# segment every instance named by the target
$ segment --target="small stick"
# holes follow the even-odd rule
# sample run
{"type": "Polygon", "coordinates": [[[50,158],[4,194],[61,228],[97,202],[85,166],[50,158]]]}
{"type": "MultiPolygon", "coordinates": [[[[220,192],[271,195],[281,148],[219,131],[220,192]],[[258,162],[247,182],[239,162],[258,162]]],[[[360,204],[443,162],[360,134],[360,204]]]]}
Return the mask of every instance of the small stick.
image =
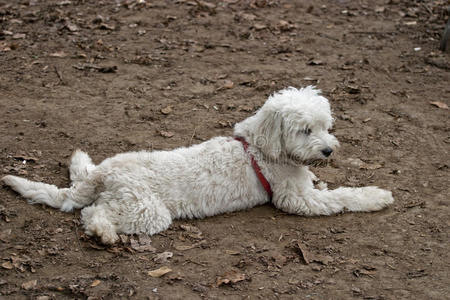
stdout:
{"type": "Polygon", "coordinates": [[[191,136],[190,141],[189,139],[189,144],[187,145],[191,145],[191,144],[196,132],[196,128],[198,127],[195,127],[192,135],[191,136]]]}
{"type": "Polygon", "coordinates": [[[57,68],[58,67],[54,66],[54,69],[61,83],[61,84],[65,84],[63,77],[61,73],[57,68]]]}
{"type": "Polygon", "coordinates": [[[85,256],[86,255],[81,245],[79,238],[78,229],[76,223],[75,226],[75,232],[77,240],[77,242],[81,252],[82,252],[83,256],[85,256]]]}

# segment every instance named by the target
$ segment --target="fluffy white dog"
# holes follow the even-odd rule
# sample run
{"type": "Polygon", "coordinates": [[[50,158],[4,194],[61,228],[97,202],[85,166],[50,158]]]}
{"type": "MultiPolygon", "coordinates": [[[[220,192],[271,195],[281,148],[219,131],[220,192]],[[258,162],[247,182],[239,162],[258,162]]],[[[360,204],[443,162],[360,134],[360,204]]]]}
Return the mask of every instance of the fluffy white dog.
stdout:
{"type": "Polygon", "coordinates": [[[82,208],[81,215],[83,225],[87,234],[100,236],[103,243],[110,244],[118,241],[118,233],[130,234],[143,232],[152,235],[167,229],[175,218],[201,218],[227,212],[241,210],[272,201],[277,208],[289,213],[309,216],[334,214],[345,210],[363,212],[379,210],[394,202],[391,192],[376,187],[348,188],[344,187],[333,190],[314,188],[315,175],[308,169],[308,165],[327,158],[338,144],[336,138],[328,132],[333,122],[328,101],[313,86],[300,89],[288,88],[272,95],[256,114],[235,125],[234,135],[240,138],[217,137],[203,143],[186,148],[179,148],[172,151],[136,152],[119,154],[95,166],[87,154],[79,150],[75,151],[71,159],[70,171],[71,187],[59,189],[55,186],[8,175],[2,178],[3,182],[26,198],[30,204],[40,203],[69,212],[74,208],[82,208]]]}

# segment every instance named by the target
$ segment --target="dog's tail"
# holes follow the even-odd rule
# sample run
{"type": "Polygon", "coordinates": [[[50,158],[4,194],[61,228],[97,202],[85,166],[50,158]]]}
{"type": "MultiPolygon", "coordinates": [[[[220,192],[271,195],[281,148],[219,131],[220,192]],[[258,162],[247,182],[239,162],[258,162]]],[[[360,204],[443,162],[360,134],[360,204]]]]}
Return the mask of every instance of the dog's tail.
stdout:
{"type": "Polygon", "coordinates": [[[24,197],[27,198],[29,203],[32,204],[42,203],[55,208],[61,208],[65,197],[64,191],[69,189],[59,189],[54,185],[31,181],[17,176],[7,175],[2,178],[2,181],[24,197]]]}
{"type": "Polygon", "coordinates": [[[69,167],[70,173],[70,178],[73,184],[84,181],[88,176],[91,171],[95,169],[95,166],[92,161],[88,154],[78,149],[77,148],[72,155],[71,159],[70,168],[69,167]]]}
{"type": "Polygon", "coordinates": [[[90,204],[95,200],[94,195],[96,186],[91,181],[86,180],[89,174],[96,168],[87,154],[77,149],[71,157],[70,176],[73,185],[69,188],[59,188],[54,185],[31,181],[17,176],[9,175],[3,177],[2,181],[7,185],[27,199],[30,204],[44,204],[65,211],[70,211],[74,208],[80,208],[90,204]]]}

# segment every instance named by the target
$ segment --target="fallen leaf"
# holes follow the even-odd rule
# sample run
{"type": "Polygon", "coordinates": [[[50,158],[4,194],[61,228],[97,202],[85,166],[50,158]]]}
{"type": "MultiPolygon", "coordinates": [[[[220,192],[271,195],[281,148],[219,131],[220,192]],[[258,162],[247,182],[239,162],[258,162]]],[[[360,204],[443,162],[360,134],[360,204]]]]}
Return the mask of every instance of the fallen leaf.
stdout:
{"type": "Polygon", "coordinates": [[[241,105],[238,107],[240,111],[251,112],[253,111],[253,107],[248,105],[241,105]]]}
{"type": "Polygon", "coordinates": [[[186,231],[191,232],[197,232],[195,233],[201,232],[200,229],[195,226],[186,224],[182,224],[181,226],[180,224],[180,228],[186,231]]]}
{"type": "Polygon", "coordinates": [[[417,21],[407,21],[409,22],[404,22],[404,25],[409,26],[413,26],[417,25],[417,21]]]}
{"type": "Polygon", "coordinates": [[[180,245],[174,246],[175,249],[179,251],[183,251],[187,250],[192,249],[205,243],[205,240],[201,240],[203,241],[200,241],[194,244],[190,245],[180,245]]]}
{"type": "Polygon", "coordinates": [[[311,59],[306,63],[309,65],[322,65],[324,64],[323,61],[316,59],[311,59]]]}
{"type": "Polygon", "coordinates": [[[168,273],[172,271],[173,270],[169,268],[166,266],[161,267],[161,268],[150,271],[148,271],[148,275],[152,276],[150,277],[158,278],[163,276],[168,273]]]}
{"type": "Polygon", "coordinates": [[[267,28],[267,26],[263,24],[259,23],[255,23],[253,26],[254,29],[258,31],[262,30],[266,28],[267,28]]]}
{"type": "Polygon", "coordinates": [[[14,266],[13,265],[11,262],[7,261],[8,262],[4,262],[2,265],[3,268],[9,270],[13,269],[14,266]]]}
{"type": "Polygon", "coordinates": [[[95,70],[102,73],[114,73],[117,71],[118,67],[116,66],[98,66],[93,64],[87,63],[80,63],[76,65],[71,66],[74,68],[78,70],[95,70]]]}
{"type": "MultiPolygon", "coordinates": [[[[6,243],[7,241],[8,243],[12,230],[10,229],[6,229],[0,232],[0,240],[6,243]]],[[[6,213],[7,212],[3,212],[0,208],[0,215],[5,215],[6,213]]]]}
{"type": "Polygon", "coordinates": [[[334,259],[334,258],[330,256],[326,255],[322,256],[323,255],[315,255],[312,260],[313,261],[319,263],[323,265],[327,265],[335,260],[334,259]]]}
{"type": "Polygon", "coordinates": [[[15,33],[12,37],[12,39],[24,39],[26,36],[26,34],[22,33],[17,33],[16,35],[15,33]]]}
{"type": "Polygon", "coordinates": [[[244,20],[249,21],[253,21],[257,18],[256,15],[253,14],[243,13],[240,15],[244,20]]]}
{"type": "Polygon", "coordinates": [[[139,242],[136,240],[132,238],[130,238],[130,244],[131,248],[139,252],[156,252],[156,248],[154,248],[151,244],[151,240],[148,236],[144,235],[139,235],[139,242]]]}
{"type": "Polygon", "coordinates": [[[305,264],[309,264],[310,262],[309,254],[306,249],[305,244],[304,246],[301,242],[297,242],[296,245],[303,260],[304,260],[305,264]]]}
{"type": "Polygon", "coordinates": [[[212,10],[213,11],[216,7],[216,5],[215,4],[200,0],[196,0],[195,2],[196,2],[198,6],[208,10],[212,10]]]}
{"type": "Polygon", "coordinates": [[[449,109],[449,108],[447,104],[439,101],[432,101],[429,103],[439,108],[444,109],[449,109]]]}
{"type": "Polygon", "coordinates": [[[119,237],[122,243],[123,244],[127,244],[129,240],[128,236],[123,234],[120,234],[119,237]]]}
{"type": "Polygon", "coordinates": [[[57,51],[59,52],[55,52],[49,55],[51,57],[63,58],[67,56],[67,54],[66,53],[62,51],[57,51]]]}
{"type": "Polygon", "coordinates": [[[228,89],[232,89],[234,87],[234,83],[230,80],[225,80],[224,84],[222,86],[223,88],[228,89]]]}
{"type": "Polygon", "coordinates": [[[161,109],[161,113],[165,115],[167,115],[171,113],[173,109],[172,106],[168,106],[166,107],[161,109]]]}
{"type": "Polygon", "coordinates": [[[373,170],[378,169],[383,167],[381,164],[377,163],[367,163],[358,158],[350,158],[344,161],[343,160],[343,165],[347,167],[360,168],[358,169],[369,170],[373,170]]]}
{"type": "Polygon", "coordinates": [[[240,253],[239,251],[231,250],[225,250],[225,253],[229,255],[239,255],[240,253]]]}
{"type": "Polygon", "coordinates": [[[357,94],[361,93],[361,89],[358,86],[354,85],[347,85],[346,87],[346,91],[350,94],[357,94]]]}
{"type": "Polygon", "coordinates": [[[160,135],[166,138],[170,138],[174,136],[174,133],[170,131],[160,131],[160,135]]]}
{"type": "Polygon", "coordinates": [[[115,26],[114,25],[110,25],[105,23],[101,23],[97,28],[99,29],[106,30],[115,30],[115,26]]]}
{"type": "Polygon", "coordinates": [[[287,257],[282,255],[279,253],[275,253],[272,255],[272,259],[279,265],[284,265],[287,261],[287,257]]]}
{"type": "Polygon", "coordinates": [[[174,248],[179,251],[185,251],[191,249],[192,249],[196,246],[194,245],[177,245],[179,246],[175,246],[174,248]]]}
{"type": "Polygon", "coordinates": [[[105,247],[92,243],[89,243],[89,246],[94,249],[99,250],[105,250],[105,247]]]}
{"type": "Polygon", "coordinates": [[[182,280],[183,278],[180,273],[176,273],[178,274],[171,274],[167,276],[167,278],[170,282],[182,280]]]}
{"type": "Polygon", "coordinates": [[[65,26],[69,31],[74,32],[78,31],[79,30],[77,26],[76,25],[71,23],[67,23],[65,26]]]}
{"type": "Polygon", "coordinates": [[[14,155],[13,158],[21,161],[34,162],[36,162],[38,159],[34,157],[25,155],[18,154],[20,155],[14,155]]]}
{"type": "Polygon", "coordinates": [[[99,67],[97,70],[102,73],[115,73],[117,71],[118,67],[116,66],[102,66],[104,67],[99,67]]]}
{"type": "Polygon", "coordinates": [[[173,253],[168,251],[167,251],[160,253],[155,256],[153,260],[158,263],[166,263],[169,258],[173,257],[173,253]]]}
{"type": "Polygon", "coordinates": [[[235,283],[242,281],[246,279],[246,275],[235,270],[230,270],[232,271],[227,272],[221,276],[218,277],[216,281],[216,286],[218,287],[224,284],[235,283]]]}
{"type": "Polygon", "coordinates": [[[280,20],[278,26],[278,28],[282,31],[289,31],[295,28],[296,26],[292,24],[289,23],[289,22],[282,20],[280,20]]]}
{"type": "Polygon", "coordinates": [[[227,121],[221,120],[217,122],[219,126],[224,128],[229,127],[231,127],[229,128],[233,127],[231,122],[229,121],[227,121]]]}
{"type": "Polygon", "coordinates": [[[97,279],[93,281],[90,286],[93,287],[94,287],[98,286],[101,282],[101,281],[97,279]]]}
{"type": "Polygon", "coordinates": [[[33,288],[37,285],[37,280],[32,280],[27,282],[26,282],[21,285],[22,288],[26,290],[29,290],[33,288]]]}

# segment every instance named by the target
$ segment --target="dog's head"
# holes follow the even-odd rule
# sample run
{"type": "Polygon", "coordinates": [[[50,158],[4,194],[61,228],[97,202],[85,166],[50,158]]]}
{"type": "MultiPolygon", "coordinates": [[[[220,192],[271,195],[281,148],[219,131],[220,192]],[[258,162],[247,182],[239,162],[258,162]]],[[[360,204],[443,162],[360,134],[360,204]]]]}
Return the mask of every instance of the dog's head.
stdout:
{"type": "Polygon", "coordinates": [[[332,128],[333,120],[328,100],[320,95],[320,91],[311,86],[302,89],[290,88],[279,91],[271,96],[255,115],[235,125],[234,135],[244,137],[252,145],[260,149],[265,158],[281,163],[286,162],[292,164],[308,165],[327,158],[339,144],[336,138],[328,132],[332,128]]]}

